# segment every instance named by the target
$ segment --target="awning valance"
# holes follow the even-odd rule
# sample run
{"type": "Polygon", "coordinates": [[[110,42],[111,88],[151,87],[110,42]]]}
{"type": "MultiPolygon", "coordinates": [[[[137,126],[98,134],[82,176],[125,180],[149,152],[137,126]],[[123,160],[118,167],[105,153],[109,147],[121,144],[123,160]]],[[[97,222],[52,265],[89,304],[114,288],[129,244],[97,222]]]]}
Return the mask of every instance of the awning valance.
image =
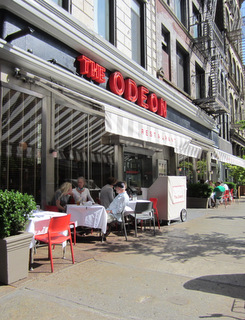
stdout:
{"type": "Polygon", "coordinates": [[[172,147],[177,150],[183,150],[190,144],[191,138],[184,135],[175,131],[161,126],[142,118],[140,118],[134,115],[122,110],[114,108],[111,106],[105,106],[105,129],[107,132],[144,141],[172,147]]]}
{"type": "Polygon", "coordinates": [[[198,146],[194,145],[190,143],[187,147],[183,149],[184,148],[180,149],[176,148],[175,151],[177,153],[181,155],[182,155],[186,156],[200,159],[201,158],[202,148],[198,146]]]}
{"type": "Polygon", "coordinates": [[[212,159],[220,161],[225,163],[229,163],[229,164],[238,166],[245,167],[245,160],[241,158],[235,156],[225,152],[218,149],[214,149],[214,151],[212,153],[212,159]]]}

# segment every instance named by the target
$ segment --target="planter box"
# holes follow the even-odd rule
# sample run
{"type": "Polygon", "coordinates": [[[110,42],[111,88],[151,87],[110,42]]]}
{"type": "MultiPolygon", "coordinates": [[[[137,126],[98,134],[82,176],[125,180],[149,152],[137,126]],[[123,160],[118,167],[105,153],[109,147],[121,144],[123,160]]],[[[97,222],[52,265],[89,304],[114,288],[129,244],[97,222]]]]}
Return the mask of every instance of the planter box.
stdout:
{"type": "Polygon", "coordinates": [[[24,278],[28,277],[29,261],[29,249],[30,245],[33,235],[32,233],[24,232],[20,232],[20,234],[13,236],[7,237],[3,239],[0,239],[0,282],[5,284],[9,284],[24,278]]]}
{"type": "Polygon", "coordinates": [[[187,208],[208,208],[208,198],[199,198],[191,197],[187,197],[187,208]]]}

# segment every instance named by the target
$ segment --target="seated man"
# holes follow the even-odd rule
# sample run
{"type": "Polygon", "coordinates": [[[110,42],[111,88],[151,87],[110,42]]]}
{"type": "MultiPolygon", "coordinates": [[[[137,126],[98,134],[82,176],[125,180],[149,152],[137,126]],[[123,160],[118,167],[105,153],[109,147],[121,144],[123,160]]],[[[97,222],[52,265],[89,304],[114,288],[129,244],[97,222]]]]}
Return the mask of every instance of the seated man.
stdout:
{"type": "Polygon", "coordinates": [[[114,185],[117,195],[110,204],[106,211],[107,211],[107,222],[110,223],[114,221],[122,222],[121,221],[121,214],[122,212],[125,208],[129,201],[129,197],[126,191],[126,187],[124,182],[120,181],[114,185]]]}
{"type": "Polygon", "coordinates": [[[214,190],[214,199],[216,204],[217,204],[217,200],[221,200],[223,195],[225,191],[225,187],[220,184],[220,182],[216,182],[214,190]]]}

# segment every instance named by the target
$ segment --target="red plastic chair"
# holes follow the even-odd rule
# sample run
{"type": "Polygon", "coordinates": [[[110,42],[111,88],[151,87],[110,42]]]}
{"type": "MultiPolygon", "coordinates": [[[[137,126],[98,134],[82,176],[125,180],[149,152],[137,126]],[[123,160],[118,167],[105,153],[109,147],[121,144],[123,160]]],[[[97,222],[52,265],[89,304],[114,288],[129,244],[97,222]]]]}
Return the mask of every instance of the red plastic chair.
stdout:
{"type": "Polygon", "coordinates": [[[231,189],[230,191],[231,197],[231,201],[234,202],[234,196],[233,191],[235,190],[231,189]]]}
{"type": "Polygon", "coordinates": [[[69,215],[58,217],[54,217],[50,219],[50,223],[49,225],[48,232],[45,234],[37,235],[35,236],[35,240],[48,244],[49,256],[51,263],[51,272],[53,272],[53,264],[52,249],[52,245],[60,244],[68,240],[70,241],[71,254],[72,258],[72,263],[74,264],[75,263],[74,256],[70,226],[70,219],[71,215],[69,213],[69,215]],[[68,235],[64,235],[64,231],[68,231],[68,235]]]}
{"type": "Polygon", "coordinates": [[[149,199],[153,204],[154,213],[157,219],[158,225],[159,230],[160,228],[160,224],[158,212],[157,205],[158,199],[156,198],[151,198],[149,199]]]}
{"type": "MultiPolygon", "coordinates": [[[[57,207],[58,206],[49,205],[45,205],[45,210],[48,211],[55,212],[59,212],[59,211],[57,207]]],[[[70,225],[74,226],[73,227],[73,242],[75,246],[76,244],[76,229],[75,222],[71,221],[70,220],[70,225]]]]}
{"type": "Polygon", "coordinates": [[[230,195],[230,191],[229,190],[225,190],[224,194],[222,198],[225,203],[225,206],[227,206],[228,199],[231,203],[230,195]]]}

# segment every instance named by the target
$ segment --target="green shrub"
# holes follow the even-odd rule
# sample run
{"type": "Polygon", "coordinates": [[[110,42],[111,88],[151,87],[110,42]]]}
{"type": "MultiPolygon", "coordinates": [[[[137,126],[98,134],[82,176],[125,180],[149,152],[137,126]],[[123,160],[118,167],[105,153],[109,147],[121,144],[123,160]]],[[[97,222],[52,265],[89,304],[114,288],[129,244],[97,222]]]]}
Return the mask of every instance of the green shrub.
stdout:
{"type": "Polygon", "coordinates": [[[233,189],[233,192],[235,192],[237,188],[236,183],[232,182],[225,182],[223,183],[227,184],[230,190],[233,189]]]}
{"type": "Polygon", "coordinates": [[[190,183],[188,184],[187,185],[187,197],[204,198],[209,198],[213,191],[213,188],[208,184],[204,183],[190,183]]]}
{"type": "Polygon", "coordinates": [[[36,203],[33,196],[27,194],[23,194],[17,191],[0,190],[0,238],[2,238],[18,234],[19,232],[24,230],[28,217],[32,210],[36,210],[36,203]]]}

